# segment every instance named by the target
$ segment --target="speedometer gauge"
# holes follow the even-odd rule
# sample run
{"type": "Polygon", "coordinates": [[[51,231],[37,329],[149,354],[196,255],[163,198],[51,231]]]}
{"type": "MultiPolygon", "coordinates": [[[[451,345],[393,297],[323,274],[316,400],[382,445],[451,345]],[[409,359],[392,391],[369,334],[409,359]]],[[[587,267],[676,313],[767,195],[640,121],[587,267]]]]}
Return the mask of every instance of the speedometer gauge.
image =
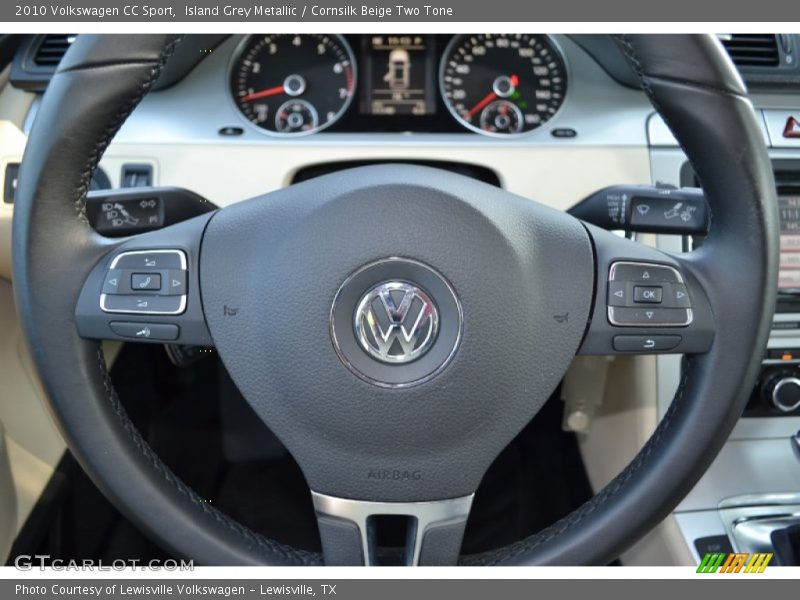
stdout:
{"type": "Polygon", "coordinates": [[[528,132],[542,125],[554,116],[563,103],[567,84],[566,68],[561,55],[547,36],[523,34],[496,35],[483,34],[479,35],[462,35],[454,37],[445,51],[440,68],[440,86],[442,95],[450,112],[467,128],[489,135],[506,136],[528,132]]]}
{"type": "Polygon", "coordinates": [[[247,39],[238,54],[231,71],[231,87],[236,106],[249,121],[271,134],[287,136],[312,133],[324,129],[338,120],[352,101],[355,87],[355,61],[351,50],[345,39],[335,35],[280,35],[253,36],[247,39]]]}

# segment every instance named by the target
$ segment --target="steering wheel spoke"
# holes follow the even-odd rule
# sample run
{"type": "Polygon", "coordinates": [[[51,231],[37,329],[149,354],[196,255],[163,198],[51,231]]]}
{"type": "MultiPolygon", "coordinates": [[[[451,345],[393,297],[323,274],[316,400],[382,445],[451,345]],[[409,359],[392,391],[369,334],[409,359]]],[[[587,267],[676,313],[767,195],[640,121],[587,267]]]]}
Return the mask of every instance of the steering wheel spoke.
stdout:
{"type": "Polygon", "coordinates": [[[210,215],[203,215],[169,227],[130,238],[116,247],[95,265],[87,277],[77,303],[75,315],[78,332],[84,338],[135,342],[198,345],[213,345],[205,321],[200,294],[198,273],[200,240],[210,215]]]}
{"type": "Polygon", "coordinates": [[[618,236],[604,230],[587,225],[595,246],[597,275],[594,307],[588,330],[578,354],[604,354],[702,353],[709,350],[714,338],[714,321],[707,295],[699,281],[693,276],[688,263],[680,258],[618,236]]]}
{"type": "Polygon", "coordinates": [[[312,492],[326,565],[402,565],[406,566],[427,565],[453,565],[457,562],[464,530],[474,495],[436,501],[399,503],[362,501],[340,498],[312,492]],[[403,536],[387,544],[383,541],[388,523],[392,523],[395,534],[404,532],[403,536]]]}

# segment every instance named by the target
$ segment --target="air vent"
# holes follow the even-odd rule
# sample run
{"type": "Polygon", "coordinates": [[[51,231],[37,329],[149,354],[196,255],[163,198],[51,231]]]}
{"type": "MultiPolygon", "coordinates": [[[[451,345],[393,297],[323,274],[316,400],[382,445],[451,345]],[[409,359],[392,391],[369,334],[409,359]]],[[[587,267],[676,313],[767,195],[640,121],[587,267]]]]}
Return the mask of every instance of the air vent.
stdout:
{"type": "Polygon", "coordinates": [[[779,50],[776,36],[771,34],[720,34],[719,38],[734,62],[738,67],[778,67],[780,60],[779,50]]]}
{"type": "Polygon", "coordinates": [[[35,53],[33,61],[37,66],[44,67],[56,67],[59,63],[70,46],[74,42],[76,35],[74,34],[44,35],[35,53]]]}

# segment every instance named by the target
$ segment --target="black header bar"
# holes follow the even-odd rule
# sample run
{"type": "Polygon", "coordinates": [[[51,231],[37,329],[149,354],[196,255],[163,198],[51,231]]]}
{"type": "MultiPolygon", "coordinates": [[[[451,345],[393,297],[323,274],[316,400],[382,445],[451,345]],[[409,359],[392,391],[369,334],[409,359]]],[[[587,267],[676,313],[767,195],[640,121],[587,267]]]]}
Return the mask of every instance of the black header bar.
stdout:
{"type": "Polygon", "coordinates": [[[5,24],[68,22],[167,22],[180,23],[203,22],[246,22],[256,24],[275,22],[365,22],[449,23],[470,22],[584,22],[607,23],[652,22],[727,22],[750,23],[769,22],[783,24],[786,31],[798,29],[798,24],[790,22],[800,18],[796,0],[729,0],[725,3],[718,0],[537,0],[376,0],[366,3],[290,0],[278,3],[262,2],[258,0],[230,0],[221,2],[209,0],[5,0],[0,5],[0,20],[5,24]]]}

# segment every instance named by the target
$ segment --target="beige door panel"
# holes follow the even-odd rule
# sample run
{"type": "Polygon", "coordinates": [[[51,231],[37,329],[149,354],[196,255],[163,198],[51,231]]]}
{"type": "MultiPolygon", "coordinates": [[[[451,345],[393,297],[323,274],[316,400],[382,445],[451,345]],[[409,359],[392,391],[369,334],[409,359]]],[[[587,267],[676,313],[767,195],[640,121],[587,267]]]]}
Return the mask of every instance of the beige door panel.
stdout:
{"type": "Polygon", "coordinates": [[[2,423],[0,423],[0,558],[6,558],[18,531],[18,501],[15,483],[12,474],[9,452],[10,444],[3,433],[2,423]]]}
{"type": "Polygon", "coordinates": [[[0,389],[0,420],[4,425],[18,507],[15,529],[21,527],[42,492],[65,449],[65,445],[45,407],[45,395],[36,375],[24,341],[14,305],[12,287],[8,282],[0,281],[0,379],[3,383],[0,389]]]}
{"type": "MultiPolygon", "coordinates": [[[[9,120],[0,120],[0,193],[4,190],[6,167],[9,163],[19,163],[23,154],[27,138],[16,124],[9,120]]],[[[11,227],[13,212],[13,205],[5,203],[0,197],[0,278],[11,281],[11,227]]],[[[0,92],[0,99],[5,95],[0,92]]]]}
{"type": "MultiPolygon", "coordinates": [[[[598,377],[600,395],[590,430],[584,434],[577,434],[582,458],[594,492],[598,492],[626,467],[654,432],[658,422],[657,399],[657,373],[655,356],[633,356],[629,357],[615,357],[609,364],[604,381],[598,377]]],[[[680,532],[674,517],[670,515],[620,558],[625,566],[682,565],[694,565],[693,558],[680,532]]]]}
{"type": "MultiPolygon", "coordinates": [[[[11,476],[10,480],[3,480],[2,463],[4,457],[0,457],[0,511],[4,510],[1,501],[7,491],[2,487],[12,481],[11,495],[15,496],[14,535],[19,531],[44,490],[65,450],[65,444],[46,408],[45,393],[38,378],[24,339],[14,306],[12,286],[8,282],[0,280],[0,391],[0,421],[5,427],[4,439],[11,476]]],[[[108,343],[103,346],[107,363],[111,366],[122,344],[108,343]]],[[[0,534],[6,514],[0,512],[0,534]]],[[[2,548],[2,537],[0,537],[0,551],[2,548]]]]}

